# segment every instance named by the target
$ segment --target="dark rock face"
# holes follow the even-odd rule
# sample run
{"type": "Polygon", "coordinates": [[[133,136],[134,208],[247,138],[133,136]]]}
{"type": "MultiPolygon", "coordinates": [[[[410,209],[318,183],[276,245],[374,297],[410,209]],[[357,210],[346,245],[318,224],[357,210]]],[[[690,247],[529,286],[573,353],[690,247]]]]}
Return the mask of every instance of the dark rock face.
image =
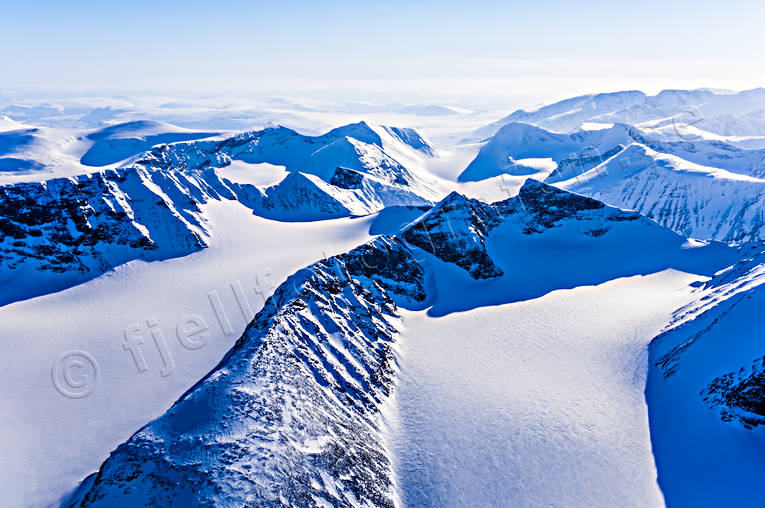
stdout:
{"type": "Polygon", "coordinates": [[[610,222],[630,221],[640,219],[640,214],[608,207],[596,200],[561,190],[529,178],[516,197],[490,204],[467,198],[457,193],[450,194],[419,220],[405,229],[401,236],[405,241],[430,253],[442,260],[464,268],[475,279],[487,279],[501,276],[505,273],[494,261],[486,250],[486,240],[494,228],[509,221],[518,225],[523,233],[528,235],[537,234],[559,226],[563,221],[571,219],[589,219],[596,215],[595,227],[582,233],[595,237],[603,236],[611,230],[610,222]]]}
{"type": "MultiPolygon", "coordinates": [[[[0,187],[0,280],[31,279],[43,272],[49,272],[43,286],[49,290],[62,289],[97,276],[115,266],[135,259],[156,260],[184,255],[207,246],[207,225],[202,206],[210,200],[230,199],[238,201],[258,215],[280,221],[311,221],[371,213],[389,205],[430,205],[430,201],[418,194],[424,187],[410,188],[413,179],[408,170],[384,153],[380,136],[366,124],[361,123],[340,127],[321,136],[304,136],[282,127],[241,133],[222,139],[217,138],[157,145],[136,158],[130,167],[98,171],[87,175],[0,187]],[[215,171],[230,164],[235,159],[251,162],[270,162],[291,168],[289,175],[277,184],[265,189],[221,179],[215,171]],[[316,175],[299,173],[294,169],[319,150],[329,162],[335,157],[346,156],[361,169],[337,168],[329,182],[316,175]],[[350,148],[344,152],[321,152],[337,143],[350,148]]],[[[39,295],[41,291],[27,285],[0,297],[0,304],[39,295]]]]}
{"type": "Polygon", "coordinates": [[[381,137],[364,122],[337,128],[320,136],[305,136],[285,127],[269,128],[258,131],[242,132],[221,140],[204,140],[157,145],[137,160],[136,164],[157,169],[196,169],[225,167],[235,159],[250,163],[267,163],[284,166],[290,171],[298,171],[319,176],[329,182],[338,163],[352,165],[351,169],[361,173],[373,175],[392,184],[407,185],[413,180],[408,170],[383,150],[381,137]],[[328,175],[322,168],[328,164],[332,164],[328,175]],[[369,150],[372,155],[369,160],[364,150],[369,150]],[[366,149],[358,149],[359,142],[364,145],[366,149]]]}
{"type": "Polygon", "coordinates": [[[189,390],[166,414],[146,426],[113,452],[97,473],[87,479],[65,504],[69,506],[326,506],[393,506],[391,467],[381,439],[379,410],[393,383],[396,302],[421,303],[425,300],[424,271],[405,244],[395,239],[381,238],[345,254],[318,262],[290,277],[266,303],[234,347],[211,373],[189,390]]]}
{"type": "Polygon", "coordinates": [[[70,179],[60,178],[41,183],[21,183],[0,188],[0,271],[10,271],[24,266],[39,270],[100,274],[116,264],[133,259],[161,258],[190,252],[206,246],[204,235],[205,225],[196,214],[200,212],[198,205],[209,197],[211,189],[195,189],[200,201],[187,199],[193,184],[188,180],[131,168],[101,172],[70,179]],[[187,196],[185,200],[171,200],[167,197],[179,194],[187,196]]]}
{"type": "Polygon", "coordinates": [[[338,167],[335,171],[330,181],[331,184],[344,189],[355,189],[360,188],[364,178],[363,174],[351,169],[340,167],[338,167]]]}
{"type": "MultiPolygon", "coordinates": [[[[606,206],[599,201],[579,195],[570,193],[549,185],[529,179],[521,189],[517,198],[518,202],[529,216],[524,232],[528,234],[539,233],[554,226],[562,220],[576,217],[583,212],[602,209],[606,206]]],[[[624,216],[637,219],[640,214],[630,213],[624,216]]]]}
{"type": "Polygon", "coordinates": [[[765,423],[765,357],[754,360],[749,367],[742,367],[738,372],[726,374],[715,379],[701,392],[704,401],[708,403],[711,408],[720,412],[722,420],[727,422],[737,421],[749,429],[765,423]]]}
{"type": "Polygon", "coordinates": [[[491,228],[498,223],[499,217],[495,208],[479,201],[470,199],[456,193],[452,193],[421,219],[404,230],[401,235],[405,241],[430,253],[442,260],[464,268],[475,279],[484,279],[498,277],[504,273],[493,261],[486,250],[485,241],[491,228]]]}

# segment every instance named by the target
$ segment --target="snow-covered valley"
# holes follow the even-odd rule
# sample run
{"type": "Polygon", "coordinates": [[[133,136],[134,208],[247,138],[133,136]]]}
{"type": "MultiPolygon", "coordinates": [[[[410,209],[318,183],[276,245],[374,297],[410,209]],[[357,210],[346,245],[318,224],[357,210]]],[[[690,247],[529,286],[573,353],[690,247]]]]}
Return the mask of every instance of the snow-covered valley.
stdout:
{"type": "Polygon", "coordinates": [[[671,318],[671,309],[687,304],[694,276],[670,270],[650,275],[619,279],[595,286],[556,291],[536,299],[435,317],[420,313],[405,313],[400,348],[400,377],[394,397],[391,442],[403,499],[407,506],[582,506],[663,506],[663,498],[656,482],[656,470],[651,448],[644,391],[647,369],[647,344],[671,318]]]}
{"type": "Polygon", "coordinates": [[[3,344],[0,425],[0,488],[7,506],[721,506],[755,506],[765,417],[762,331],[757,310],[765,258],[765,144],[760,121],[765,94],[759,89],[736,93],[705,90],[593,94],[510,114],[430,105],[261,102],[261,112],[203,101],[171,109],[145,99],[110,109],[76,98],[53,109],[48,103],[0,104],[0,176],[0,340],[3,344]],[[689,107],[704,114],[704,121],[685,125],[679,120],[689,107]]]}
{"type": "Polygon", "coordinates": [[[322,257],[343,252],[367,240],[370,219],[341,219],[313,224],[287,224],[254,217],[249,210],[235,202],[211,202],[205,209],[214,231],[209,248],[177,259],[150,262],[134,261],[90,281],[64,291],[3,306],[0,311],[4,347],[14,354],[1,356],[0,365],[4,372],[14,373],[3,382],[3,410],[0,418],[4,501],[10,506],[45,506],[56,501],[92,471],[118,445],[144,423],[162,414],[176,399],[220,360],[274,289],[296,269],[322,257]],[[97,385],[91,395],[76,399],[63,397],[51,384],[51,367],[65,352],[75,350],[91,353],[101,370],[97,385]],[[178,340],[177,327],[189,316],[198,316],[204,328],[202,344],[183,344],[178,340]],[[123,346],[136,337],[142,342],[137,356],[123,346]],[[158,330],[159,343],[152,337],[151,328],[158,330]]]}

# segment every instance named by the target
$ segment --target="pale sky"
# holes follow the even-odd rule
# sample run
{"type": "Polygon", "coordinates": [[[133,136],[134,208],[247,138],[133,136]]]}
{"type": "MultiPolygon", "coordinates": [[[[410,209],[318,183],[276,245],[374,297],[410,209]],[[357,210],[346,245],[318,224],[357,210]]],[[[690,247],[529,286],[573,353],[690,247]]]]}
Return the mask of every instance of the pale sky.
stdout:
{"type": "Polygon", "coordinates": [[[0,8],[0,50],[1,89],[30,90],[150,90],[176,92],[220,92],[334,94],[354,96],[414,93],[433,98],[509,94],[560,98],[577,93],[638,88],[651,93],[663,88],[717,87],[742,89],[765,85],[764,2],[678,1],[669,6],[657,1],[630,2],[494,1],[277,1],[261,2],[159,1],[26,1],[6,3],[0,8]]]}

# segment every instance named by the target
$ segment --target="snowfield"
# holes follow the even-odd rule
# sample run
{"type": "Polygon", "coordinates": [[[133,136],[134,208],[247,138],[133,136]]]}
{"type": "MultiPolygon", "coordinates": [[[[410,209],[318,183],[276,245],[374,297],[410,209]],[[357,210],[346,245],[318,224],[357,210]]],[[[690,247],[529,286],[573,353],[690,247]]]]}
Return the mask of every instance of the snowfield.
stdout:
{"type": "Polygon", "coordinates": [[[187,388],[209,371],[233,344],[273,290],[296,269],[315,260],[347,250],[367,240],[370,219],[342,219],[311,223],[281,223],[253,216],[249,210],[234,201],[210,202],[205,209],[214,231],[209,248],[183,257],[159,262],[130,262],[103,276],[61,292],[0,307],[4,348],[15,353],[1,356],[0,369],[11,374],[2,385],[0,428],[1,463],[0,488],[7,506],[45,506],[55,502],[98,466],[118,444],[149,420],[162,414],[187,388]],[[72,350],[89,352],[100,366],[100,377],[92,394],[79,400],[63,397],[51,384],[51,368],[64,353],[72,350]],[[203,346],[196,349],[185,348],[178,340],[176,327],[189,315],[201,316],[209,331],[203,346]],[[130,351],[123,347],[132,324],[136,326],[147,369],[141,372],[130,351]],[[155,318],[172,362],[163,360],[147,321],[155,318]],[[213,301],[220,311],[220,323],[213,301]]]}
{"type": "Polygon", "coordinates": [[[691,301],[689,284],[699,278],[669,269],[656,274],[619,279],[599,285],[552,292],[538,299],[434,317],[421,313],[405,313],[399,354],[400,376],[394,399],[395,418],[390,437],[402,497],[406,506],[566,506],[570,507],[617,506],[647,507],[664,505],[652,454],[644,392],[647,368],[647,343],[671,320],[672,309],[691,301]]]}
{"type": "Polygon", "coordinates": [[[608,507],[760,507],[765,419],[765,352],[761,319],[765,254],[765,89],[731,92],[702,89],[590,94],[512,113],[446,104],[373,103],[284,97],[267,99],[83,97],[26,100],[0,91],[0,395],[0,505],[12,507],[210,506],[379,507],[429,506],[608,507]]]}

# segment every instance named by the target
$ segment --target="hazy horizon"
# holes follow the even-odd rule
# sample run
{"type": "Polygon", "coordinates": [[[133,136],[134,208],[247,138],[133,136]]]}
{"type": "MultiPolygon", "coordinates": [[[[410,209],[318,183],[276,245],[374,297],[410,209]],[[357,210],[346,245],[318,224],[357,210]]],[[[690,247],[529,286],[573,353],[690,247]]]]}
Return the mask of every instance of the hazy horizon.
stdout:
{"type": "Polygon", "coordinates": [[[19,3],[4,7],[9,22],[0,35],[0,40],[9,50],[0,55],[5,77],[0,89],[24,94],[93,92],[160,95],[217,94],[272,96],[298,96],[345,100],[428,101],[474,104],[512,100],[522,103],[548,102],[584,93],[639,89],[651,94],[667,88],[720,88],[741,90],[765,85],[765,70],[753,63],[765,58],[765,46],[758,32],[765,6],[747,1],[721,11],[711,2],[681,2],[668,6],[653,1],[629,8],[614,8],[601,1],[573,6],[557,1],[527,6],[516,2],[426,3],[387,2],[383,8],[367,2],[350,5],[336,1],[319,4],[297,1],[272,5],[261,2],[233,2],[215,6],[199,2],[167,2],[158,4],[142,1],[114,6],[84,0],[65,4],[43,1],[19,3]]]}

